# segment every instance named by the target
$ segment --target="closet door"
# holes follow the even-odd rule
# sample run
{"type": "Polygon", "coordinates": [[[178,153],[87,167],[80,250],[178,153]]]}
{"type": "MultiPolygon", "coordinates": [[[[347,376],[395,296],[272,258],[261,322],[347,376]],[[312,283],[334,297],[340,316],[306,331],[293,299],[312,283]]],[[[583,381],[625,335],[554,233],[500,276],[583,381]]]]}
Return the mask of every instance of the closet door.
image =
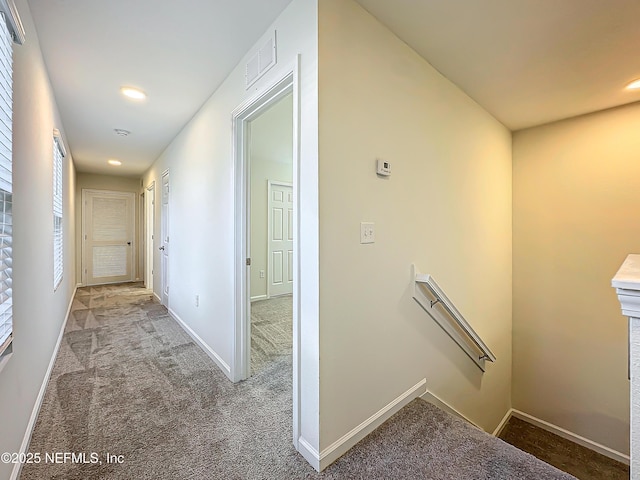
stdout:
{"type": "Polygon", "coordinates": [[[91,190],[83,190],[83,205],[84,209],[83,222],[83,264],[84,285],[92,285],[133,281],[134,234],[135,230],[135,193],[91,190]]]}

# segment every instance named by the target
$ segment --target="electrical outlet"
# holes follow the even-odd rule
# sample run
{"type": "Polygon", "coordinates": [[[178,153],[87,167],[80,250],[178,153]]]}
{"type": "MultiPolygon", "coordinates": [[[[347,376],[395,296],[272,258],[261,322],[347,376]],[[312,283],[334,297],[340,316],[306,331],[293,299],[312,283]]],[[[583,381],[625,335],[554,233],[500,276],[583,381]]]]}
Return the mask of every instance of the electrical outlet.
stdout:
{"type": "Polygon", "coordinates": [[[198,307],[199,307],[199,295],[195,295],[195,306],[198,307]]]}
{"type": "Polygon", "coordinates": [[[371,222],[361,222],[361,227],[360,231],[361,235],[360,242],[362,244],[368,244],[375,243],[375,224],[371,222]]]}
{"type": "Polygon", "coordinates": [[[259,273],[259,278],[265,278],[265,270],[260,270],[259,273]]]}

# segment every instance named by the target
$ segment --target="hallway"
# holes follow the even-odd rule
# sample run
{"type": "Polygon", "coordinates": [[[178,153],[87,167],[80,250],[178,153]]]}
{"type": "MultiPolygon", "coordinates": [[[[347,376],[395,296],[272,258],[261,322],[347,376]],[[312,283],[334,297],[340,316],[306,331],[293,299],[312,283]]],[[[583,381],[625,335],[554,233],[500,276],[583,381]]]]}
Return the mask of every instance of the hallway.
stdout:
{"type": "Polygon", "coordinates": [[[87,287],[78,289],[31,443],[29,452],[84,452],[87,463],[46,463],[25,465],[20,479],[62,478],[66,479],[165,478],[254,478],[262,475],[251,470],[287,464],[301,474],[314,472],[294,450],[291,441],[291,373],[290,356],[265,368],[247,382],[231,383],[141,284],[123,284],[112,286],[87,287]],[[106,463],[106,453],[120,457],[121,463],[106,463]],[[92,463],[91,453],[97,453],[100,461],[92,463]],[[248,446],[246,440],[260,439],[248,446]]]}

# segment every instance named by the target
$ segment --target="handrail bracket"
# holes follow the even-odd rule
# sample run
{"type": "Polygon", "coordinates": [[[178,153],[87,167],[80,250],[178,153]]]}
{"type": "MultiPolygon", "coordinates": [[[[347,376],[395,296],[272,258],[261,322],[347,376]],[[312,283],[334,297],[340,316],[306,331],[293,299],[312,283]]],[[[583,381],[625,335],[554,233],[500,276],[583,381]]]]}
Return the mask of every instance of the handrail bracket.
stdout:
{"type": "Polygon", "coordinates": [[[443,329],[478,366],[481,370],[485,372],[485,361],[496,362],[496,357],[442,290],[431,275],[417,273],[416,267],[412,264],[412,270],[414,282],[414,293],[413,297],[422,307],[443,329]],[[441,304],[442,309],[433,309],[436,304],[441,304]],[[433,299],[428,298],[425,292],[426,290],[433,299]]]}

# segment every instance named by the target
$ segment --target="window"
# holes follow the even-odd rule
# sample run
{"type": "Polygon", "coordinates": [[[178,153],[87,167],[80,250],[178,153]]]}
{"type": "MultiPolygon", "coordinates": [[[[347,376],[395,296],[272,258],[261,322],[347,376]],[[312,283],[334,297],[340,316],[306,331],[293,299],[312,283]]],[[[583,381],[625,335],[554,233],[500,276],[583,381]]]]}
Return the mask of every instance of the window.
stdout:
{"type": "Polygon", "coordinates": [[[62,280],[63,274],[63,190],[63,159],[66,153],[64,147],[60,134],[58,130],[54,130],[53,141],[53,215],[54,237],[53,248],[54,270],[54,290],[58,287],[62,280]]]}
{"type": "Polygon", "coordinates": [[[11,351],[13,327],[12,314],[12,205],[13,201],[12,176],[12,89],[13,41],[20,44],[24,42],[24,31],[12,0],[0,0],[0,357],[11,351]]]}

